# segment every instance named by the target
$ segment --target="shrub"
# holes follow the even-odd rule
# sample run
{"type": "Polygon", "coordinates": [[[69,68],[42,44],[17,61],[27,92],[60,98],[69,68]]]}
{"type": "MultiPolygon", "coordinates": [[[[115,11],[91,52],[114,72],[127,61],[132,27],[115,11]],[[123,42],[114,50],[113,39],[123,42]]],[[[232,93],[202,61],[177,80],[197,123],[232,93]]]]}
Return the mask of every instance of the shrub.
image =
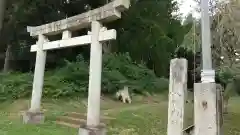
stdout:
{"type": "Polygon", "coordinates": [[[240,79],[240,70],[238,68],[232,69],[234,68],[225,67],[221,68],[217,73],[218,78],[219,76],[220,83],[222,83],[226,86],[226,90],[230,92],[232,94],[240,94],[240,83],[239,85],[240,79]]]}
{"type": "MultiPolygon", "coordinates": [[[[103,57],[102,83],[102,93],[107,94],[112,94],[114,93],[125,85],[129,86],[130,90],[134,92],[141,93],[150,92],[148,93],[157,92],[161,92],[168,89],[168,80],[161,78],[156,77],[153,71],[149,69],[143,64],[138,64],[133,62],[128,54],[108,54],[103,57]]],[[[81,55],[78,55],[76,61],[76,62],[65,61],[65,66],[45,73],[45,78],[43,95],[50,98],[69,97],[79,96],[82,95],[86,95],[88,90],[89,72],[89,63],[85,61],[81,55]]],[[[13,99],[27,97],[31,95],[33,74],[31,73],[9,73],[3,74],[3,72],[0,76],[1,77],[0,84],[0,100],[13,99]]]]}
{"type": "Polygon", "coordinates": [[[13,99],[21,98],[30,96],[32,88],[32,74],[28,73],[29,74],[15,73],[7,73],[5,74],[0,74],[1,81],[0,84],[0,100],[5,100],[10,98],[13,99]]]}

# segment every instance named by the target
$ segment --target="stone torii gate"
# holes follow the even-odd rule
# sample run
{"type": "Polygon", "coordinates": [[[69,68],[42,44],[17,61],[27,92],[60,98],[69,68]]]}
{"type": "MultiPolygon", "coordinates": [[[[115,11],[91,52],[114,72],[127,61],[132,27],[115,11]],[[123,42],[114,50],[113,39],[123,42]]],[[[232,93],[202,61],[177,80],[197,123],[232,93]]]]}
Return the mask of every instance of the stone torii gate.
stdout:
{"type": "Polygon", "coordinates": [[[40,26],[32,27],[28,26],[27,29],[31,36],[39,38],[36,44],[31,46],[31,52],[36,52],[36,60],[33,84],[31,103],[30,109],[24,113],[23,118],[24,123],[40,123],[44,121],[44,116],[40,109],[44,79],[44,75],[45,67],[46,60],[47,50],[59,49],[61,48],[78,46],[83,45],[91,44],[89,77],[88,100],[87,119],[87,123],[80,127],[79,134],[83,135],[87,135],[93,132],[99,131],[98,133],[104,134],[105,130],[105,127],[99,128],[100,118],[100,105],[101,83],[102,61],[102,42],[116,39],[116,29],[108,30],[102,26],[102,23],[110,22],[121,18],[121,13],[129,8],[130,4],[130,0],[115,0],[101,7],[69,18],[46,24],[40,26]],[[83,28],[87,28],[91,26],[91,32],[84,36],[72,37],[72,32],[83,28]],[[62,33],[62,40],[52,41],[48,40],[47,36],[59,34],[62,33]]]}

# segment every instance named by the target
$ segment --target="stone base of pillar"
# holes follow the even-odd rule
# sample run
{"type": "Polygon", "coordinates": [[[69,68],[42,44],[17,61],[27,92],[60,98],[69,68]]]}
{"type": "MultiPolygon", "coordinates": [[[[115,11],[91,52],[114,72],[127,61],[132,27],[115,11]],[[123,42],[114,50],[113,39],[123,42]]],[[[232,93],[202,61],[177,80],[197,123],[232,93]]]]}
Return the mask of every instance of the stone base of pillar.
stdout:
{"type": "Polygon", "coordinates": [[[22,114],[23,122],[25,124],[29,123],[30,124],[40,124],[44,123],[44,118],[45,120],[44,113],[42,112],[33,112],[27,111],[22,114]]]}
{"type": "Polygon", "coordinates": [[[106,130],[105,126],[101,125],[96,127],[89,127],[86,125],[81,125],[79,129],[78,135],[106,135],[106,130]]]}

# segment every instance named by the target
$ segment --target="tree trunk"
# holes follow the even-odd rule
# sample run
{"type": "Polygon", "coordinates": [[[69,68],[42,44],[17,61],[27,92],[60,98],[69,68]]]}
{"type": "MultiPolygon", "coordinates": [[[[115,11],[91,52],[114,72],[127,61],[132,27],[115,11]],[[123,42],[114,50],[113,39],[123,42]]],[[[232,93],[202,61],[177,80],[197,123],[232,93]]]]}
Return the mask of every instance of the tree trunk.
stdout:
{"type": "Polygon", "coordinates": [[[111,53],[111,43],[107,42],[109,43],[103,43],[103,53],[105,54],[108,53],[106,54],[111,53]]]}
{"type": "Polygon", "coordinates": [[[6,0],[0,0],[0,31],[1,31],[3,23],[4,17],[5,6],[6,0]]]}
{"type": "MultiPolygon", "coordinates": [[[[103,53],[106,54],[110,53],[111,51],[111,43],[110,42],[106,42],[102,44],[103,49],[103,53]]],[[[110,3],[108,2],[112,0],[105,0],[105,3],[103,4],[107,4],[110,3]]]]}
{"type": "Polygon", "coordinates": [[[11,53],[11,45],[8,45],[7,48],[5,55],[4,67],[3,72],[8,72],[10,69],[11,53]]]}

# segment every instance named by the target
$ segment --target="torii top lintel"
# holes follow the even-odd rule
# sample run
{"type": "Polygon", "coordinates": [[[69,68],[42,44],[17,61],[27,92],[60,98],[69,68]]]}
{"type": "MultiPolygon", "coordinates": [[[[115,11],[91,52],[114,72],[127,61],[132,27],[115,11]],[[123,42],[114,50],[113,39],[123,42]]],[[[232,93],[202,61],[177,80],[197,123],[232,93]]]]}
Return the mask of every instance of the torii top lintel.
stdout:
{"type": "Polygon", "coordinates": [[[69,18],[57,21],[42,25],[38,26],[27,26],[27,30],[30,34],[32,36],[37,36],[41,34],[46,35],[54,35],[62,32],[65,30],[77,30],[83,28],[89,27],[92,21],[96,21],[107,22],[113,21],[118,19],[121,18],[121,12],[125,11],[126,10],[130,7],[130,0],[114,0],[114,1],[107,4],[103,6],[89,11],[75,16],[69,17],[69,18]]]}

